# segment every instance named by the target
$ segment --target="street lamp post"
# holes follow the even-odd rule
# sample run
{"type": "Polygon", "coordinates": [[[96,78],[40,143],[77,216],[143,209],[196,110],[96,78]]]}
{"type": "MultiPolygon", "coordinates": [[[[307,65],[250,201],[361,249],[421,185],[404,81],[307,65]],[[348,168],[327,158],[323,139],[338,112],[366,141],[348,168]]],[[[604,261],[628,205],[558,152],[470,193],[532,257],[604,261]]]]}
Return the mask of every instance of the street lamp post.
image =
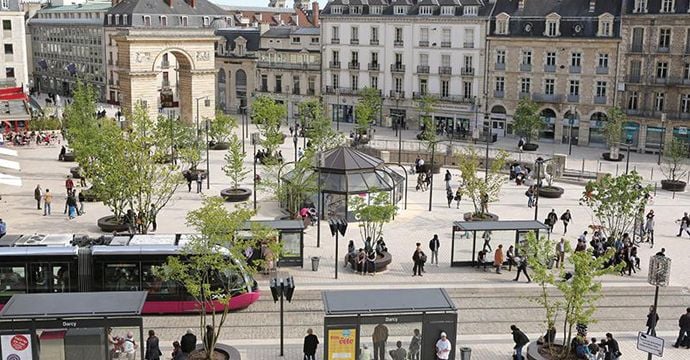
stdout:
{"type": "MultiPolygon", "coordinates": [[[[656,318],[658,301],[659,287],[664,287],[668,285],[670,280],[670,275],[671,259],[663,255],[655,255],[650,258],[648,277],[648,284],[655,286],[655,292],[653,309],[654,313],[651,317],[653,321],[650,335],[656,337],[656,318]]],[[[648,352],[648,360],[652,360],[652,354],[648,352]]]]}
{"type": "Polygon", "coordinates": [[[539,156],[536,160],[536,187],[534,207],[535,208],[534,213],[534,221],[538,220],[538,210],[539,194],[539,190],[541,186],[541,169],[545,163],[554,160],[552,159],[544,159],[539,156]]]}
{"type": "Polygon", "coordinates": [[[245,131],[246,111],[247,106],[240,106],[241,122],[242,143],[242,150],[243,154],[246,154],[245,147],[246,131],[245,131]]]}
{"type": "Polygon", "coordinates": [[[210,120],[206,118],[206,128],[205,126],[206,134],[206,170],[207,190],[211,189],[210,188],[210,167],[209,146],[209,126],[210,120]]]}
{"type": "Polygon", "coordinates": [[[345,219],[329,219],[329,226],[331,233],[335,238],[335,259],[336,259],[334,268],[335,270],[335,279],[338,279],[338,259],[339,239],[339,235],[345,236],[348,224],[345,219]]]}
{"type": "Polygon", "coordinates": [[[569,130],[568,139],[569,149],[568,154],[572,156],[572,132],[574,124],[575,116],[575,110],[573,107],[573,110],[570,115],[569,122],[569,130]]]}
{"type": "Polygon", "coordinates": [[[280,357],[284,356],[284,298],[290,303],[294,294],[295,284],[292,276],[285,278],[277,276],[270,280],[270,288],[274,303],[280,300],[280,357]]]}
{"type": "Polygon", "coordinates": [[[488,131],[487,130],[485,161],[485,182],[488,182],[489,164],[489,147],[490,143],[492,140],[492,128],[490,119],[488,118],[488,114],[484,114],[485,119],[489,120],[487,123],[488,131]]]}
{"type": "MultiPolygon", "coordinates": [[[[298,145],[298,132],[296,126],[295,127],[294,136],[293,135],[294,153],[294,160],[296,163],[299,159],[298,158],[298,153],[297,149],[298,145]]],[[[297,125],[297,122],[294,124],[297,125]]]]}
{"type": "Polygon", "coordinates": [[[666,114],[662,112],[661,116],[662,132],[659,151],[658,156],[657,165],[660,165],[661,161],[662,153],[664,145],[666,128],[665,129],[666,114]]]}
{"type": "Polygon", "coordinates": [[[340,92],[339,88],[336,88],[335,91],[336,91],[337,101],[336,115],[337,119],[337,129],[339,132],[340,114],[341,109],[340,100],[340,92]]]}
{"type": "Polygon", "coordinates": [[[630,150],[632,139],[626,139],[626,149],[627,147],[626,156],[626,167],[625,172],[627,176],[629,170],[630,154],[630,150]]]}
{"type": "Polygon", "coordinates": [[[256,147],[259,141],[259,133],[251,133],[251,142],[253,146],[253,209],[256,210],[257,206],[257,196],[256,192],[257,178],[257,172],[256,168],[257,164],[257,158],[256,156],[257,152],[256,147]]]}

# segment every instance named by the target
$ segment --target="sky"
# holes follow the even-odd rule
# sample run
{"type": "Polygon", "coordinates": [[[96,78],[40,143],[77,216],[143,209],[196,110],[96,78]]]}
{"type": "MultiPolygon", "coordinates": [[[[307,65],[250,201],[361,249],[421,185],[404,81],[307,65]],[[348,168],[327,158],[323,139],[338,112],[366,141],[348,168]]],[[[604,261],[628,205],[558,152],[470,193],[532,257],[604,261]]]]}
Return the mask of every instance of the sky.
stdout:
{"type": "MultiPolygon", "coordinates": [[[[211,0],[211,2],[221,5],[230,5],[251,6],[267,6],[269,1],[267,0],[211,0]]],[[[327,0],[318,0],[322,8],[326,4],[327,0]]],[[[293,0],[286,0],[286,5],[291,7],[293,3],[293,0]]]]}

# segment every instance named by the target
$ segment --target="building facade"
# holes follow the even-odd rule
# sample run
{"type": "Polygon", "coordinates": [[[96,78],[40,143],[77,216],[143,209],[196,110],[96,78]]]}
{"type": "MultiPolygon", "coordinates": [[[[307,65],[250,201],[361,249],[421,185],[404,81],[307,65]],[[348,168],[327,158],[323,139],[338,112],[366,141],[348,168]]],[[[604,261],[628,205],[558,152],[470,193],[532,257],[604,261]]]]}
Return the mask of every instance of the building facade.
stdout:
{"type": "Polygon", "coordinates": [[[603,130],[607,111],[616,104],[616,91],[620,36],[620,1],[604,0],[497,0],[491,19],[489,35],[487,39],[488,60],[486,88],[487,98],[483,108],[494,132],[500,135],[513,133],[513,115],[521,98],[528,98],[538,104],[541,117],[544,123],[538,140],[577,145],[606,145],[603,130]]]}
{"type": "Polygon", "coordinates": [[[231,29],[220,29],[215,32],[219,39],[216,45],[215,65],[217,70],[216,83],[216,96],[219,109],[227,113],[239,113],[251,105],[252,93],[256,87],[256,65],[260,43],[260,28],[233,28],[231,29]]]}
{"type": "Polygon", "coordinates": [[[482,96],[486,25],[494,4],[473,0],[424,0],[416,2],[405,0],[389,2],[382,0],[359,1],[335,0],[327,4],[321,15],[322,71],[325,94],[324,98],[334,121],[354,122],[354,108],[359,91],[365,87],[379,89],[383,99],[383,107],[379,122],[388,125],[393,118],[407,128],[416,128],[419,124],[418,100],[424,95],[438,99],[432,115],[438,127],[445,127],[459,133],[470,134],[477,125],[478,116],[475,101],[482,96]]]}
{"type": "Polygon", "coordinates": [[[24,13],[18,0],[4,0],[0,7],[0,21],[2,24],[2,42],[4,45],[4,55],[0,60],[0,87],[7,87],[24,86],[28,88],[28,75],[27,54],[24,13]]]}
{"type": "Polygon", "coordinates": [[[690,135],[688,129],[690,125],[690,6],[688,0],[625,0],[622,27],[624,60],[621,65],[621,93],[619,105],[627,114],[629,122],[626,126],[626,135],[639,151],[654,152],[659,151],[663,143],[668,143],[673,138],[680,139],[690,144],[690,135]]]}
{"type": "Polygon", "coordinates": [[[298,117],[298,104],[311,97],[317,97],[321,95],[321,64],[320,41],[320,28],[273,27],[261,34],[256,75],[256,95],[271,95],[275,100],[287,106],[288,121],[292,121],[298,117]]]}
{"type": "Polygon", "coordinates": [[[34,90],[46,93],[50,92],[70,97],[78,81],[92,85],[96,90],[100,99],[104,99],[106,91],[106,66],[103,42],[104,37],[103,26],[105,14],[112,5],[109,1],[50,6],[39,10],[29,21],[29,28],[31,33],[32,51],[33,86],[34,90]]]}

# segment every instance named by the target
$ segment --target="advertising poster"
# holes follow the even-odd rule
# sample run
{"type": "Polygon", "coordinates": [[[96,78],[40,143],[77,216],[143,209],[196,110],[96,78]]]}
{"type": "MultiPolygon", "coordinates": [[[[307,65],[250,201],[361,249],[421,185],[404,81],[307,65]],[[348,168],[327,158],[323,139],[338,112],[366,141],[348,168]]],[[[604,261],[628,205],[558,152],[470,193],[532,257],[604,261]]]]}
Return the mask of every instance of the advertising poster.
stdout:
{"type": "Polygon", "coordinates": [[[0,336],[0,349],[2,353],[2,360],[32,360],[31,343],[31,338],[30,334],[17,334],[15,335],[4,335],[0,336]]]}
{"type": "Polygon", "coordinates": [[[356,329],[330,329],[328,332],[328,360],[356,360],[356,329]]]}

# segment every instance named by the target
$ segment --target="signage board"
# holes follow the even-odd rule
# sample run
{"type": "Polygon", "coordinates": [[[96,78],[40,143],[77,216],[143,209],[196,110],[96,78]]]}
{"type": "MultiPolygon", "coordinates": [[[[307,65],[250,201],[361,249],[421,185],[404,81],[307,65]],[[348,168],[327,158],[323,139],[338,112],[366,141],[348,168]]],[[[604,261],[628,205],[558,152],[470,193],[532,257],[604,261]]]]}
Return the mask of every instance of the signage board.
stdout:
{"type": "Polygon", "coordinates": [[[328,329],[328,360],[356,360],[356,329],[352,328],[346,329],[328,329]]]}
{"type": "Polygon", "coordinates": [[[4,335],[0,336],[0,349],[2,353],[3,360],[32,360],[31,338],[31,334],[15,334],[13,335],[4,335]]]}
{"type": "Polygon", "coordinates": [[[658,357],[663,357],[664,343],[664,339],[643,333],[639,331],[637,341],[637,349],[641,351],[649,353],[658,357]]]}

